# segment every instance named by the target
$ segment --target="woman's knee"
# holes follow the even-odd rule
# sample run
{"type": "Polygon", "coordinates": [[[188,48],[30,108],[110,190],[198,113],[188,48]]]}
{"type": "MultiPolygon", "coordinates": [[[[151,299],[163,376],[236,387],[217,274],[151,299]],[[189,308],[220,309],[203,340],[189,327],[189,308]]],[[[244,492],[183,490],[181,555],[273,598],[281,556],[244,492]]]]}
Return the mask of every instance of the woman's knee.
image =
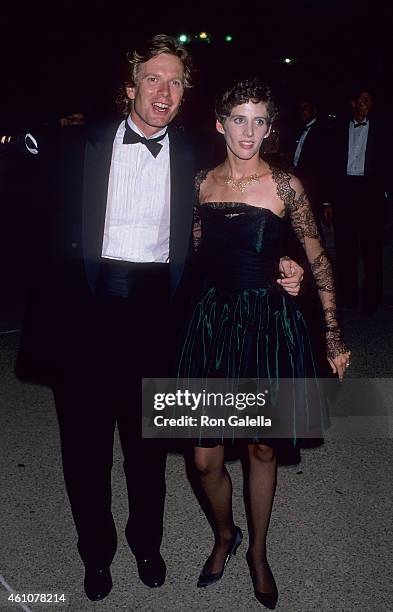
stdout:
{"type": "Polygon", "coordinates": [[[275,461],[276,457],[276,451],[272,447],[262,444],[254,444],[249,446],[250,459],[254,459],[264,463],[271,463],[275,461]]]}
{"type": "Polygon", "coordinates": [[[207,476],[223,469],[223,459],[221,449],[219,446],[214,448],[202,448],[196,447],[194,451],[194,466],[198,473],[202,477],[207,476]]]}

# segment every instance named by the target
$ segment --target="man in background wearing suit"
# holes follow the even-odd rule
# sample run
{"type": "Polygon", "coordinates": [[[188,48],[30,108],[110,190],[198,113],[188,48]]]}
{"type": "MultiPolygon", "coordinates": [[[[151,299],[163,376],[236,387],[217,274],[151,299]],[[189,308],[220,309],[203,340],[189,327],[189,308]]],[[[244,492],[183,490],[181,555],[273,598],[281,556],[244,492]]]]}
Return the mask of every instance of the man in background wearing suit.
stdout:
{"type": "Polygon", "coordinates": [[[319,223],[323,211],[322,206],[324,199],[324,190],[326,190],[326,179],[324,175],[326,163],[326,152],[328,136],[327,126],[318,115],[318,110],[317,103],[313,96],[304,93],[297,101],[297,112],[302,125],[297,136],[292,152],[293,157],[292,160],[294,174],[301,180],[310,200],[310,203],[317,221],[319,223]]]}
{"type": "Polygon", "coordinates": [[[383,233],[386,208],[386,194],[388,190],[388,169],[386,145],[387,141],[386,129],[371,112],[373,107],[373,97],[368,87],[360,86],[350,94],[352,117],[341,125],[337,124],[332,131],[332,145],[329,157],[328,167],[331,183],[331,207],[326,207],[325,215],[328,220],[333,219],[335,235],[337,283],[337,294],[340,305],[355,308],[358,304],[358,261],[360,253],[363,264],[364,275],[361,299],[361,313],[367,316],[374,314],[382,302],[383,280],[382,258],[383,254],[383,233]]]}

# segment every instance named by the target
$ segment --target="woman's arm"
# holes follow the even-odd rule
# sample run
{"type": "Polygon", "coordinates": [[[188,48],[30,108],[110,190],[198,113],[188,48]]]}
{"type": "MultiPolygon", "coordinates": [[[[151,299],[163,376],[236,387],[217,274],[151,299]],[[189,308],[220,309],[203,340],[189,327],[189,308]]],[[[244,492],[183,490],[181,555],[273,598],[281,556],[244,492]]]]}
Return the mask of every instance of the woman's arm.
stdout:
{"type": "Polygon", "coordinates": [[[326,327],[326,335],[327,357],[334,373],[337,372],[341,381],[349,364],[350,352],[343,341],[337,318],[335,290],[332,267],[328,257],[321,244],[317,227],[307,196],[300,181],[291,175],[285,175],[287,185],[281,184],[281,192],[278,190],[280,196],[283,200],[291,222],[294,232],[304,248],[307,258],[310,264],[324,312],[326,327]]]}

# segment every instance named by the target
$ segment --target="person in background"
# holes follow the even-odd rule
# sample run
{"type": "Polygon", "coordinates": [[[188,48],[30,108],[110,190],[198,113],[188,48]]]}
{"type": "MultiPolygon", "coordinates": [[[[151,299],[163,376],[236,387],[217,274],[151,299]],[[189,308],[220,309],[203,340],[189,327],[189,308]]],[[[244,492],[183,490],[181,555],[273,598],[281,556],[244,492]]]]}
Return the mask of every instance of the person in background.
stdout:
{"type": "Polygon", "coordinates": [[[390,167],[387,151],[391,129],[380,121],[374,114],[374,99],[370,88],[363,84],[354,88],[349,97],[351,109],[351,115],[349,119],[334,126],[327,164],[327,170],[331,187],[331,206],[326,206],[324,213],[328,222],[333,221],[335,235],[337,290],[339,304],[344,307],[357,308],[360,298],[361,314],[368,316],[373,315],[381,305],[383,293],[383,233],[386,208],[386,199],[390,189],[390,167]],[[363,280],[360,297],[358,283],[358,267],[360,258],[363,265],[363,280]]]}
{"type": "Polygon", "coordinates": [[[325,199],[326,179],[325,173],[327,148],[329,135],[326,123],[320,117],[318,113],[318,106],[315,98],[308,94],[304,94],[297,100],[297,113],[301,123],[292,151],[292,166],[294,175],[302,181],[315,217],[318,222],[321,218],[323,210],[322,205],[325,199]]]}

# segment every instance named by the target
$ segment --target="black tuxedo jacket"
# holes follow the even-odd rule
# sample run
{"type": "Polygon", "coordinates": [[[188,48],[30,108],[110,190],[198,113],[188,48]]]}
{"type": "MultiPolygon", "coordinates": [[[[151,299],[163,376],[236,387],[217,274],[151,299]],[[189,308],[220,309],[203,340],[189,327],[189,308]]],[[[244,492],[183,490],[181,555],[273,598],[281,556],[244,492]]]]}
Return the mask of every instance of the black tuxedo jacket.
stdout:
{"type": "MultiPolygon", "coordinates": [[[[33,283],[32,294],[26,317],[17,364],[17,375],[24,379],[47,381],[49,373],[60,372],[73,353],[78,350],[78,338],[90,304],[96,290],[100,266],[109,176],[114,138],[119,125],[115,123],[96,127],[86,134],[80,132],[79,140],[60,150],[47,177],[49,187],[48,210],[55,209],[50,247],[45,258],[50,264],[33,283]]],[[[195,200],[194,179],[195,172],[193,151],[182,130],[169,126],[171,191],[170,212],[170,282],[171,296],[180,293],[179,289],[188,259],[192,251],[191,244],[193,205],[195,200]]]]}
{"type": "MultiPolygon", "coordinates": [[[[392,134],[391,129],[386,127],[377,117],[370,116],[367,142],[366,146],[365,157],[364,175],[368,180],[369,184],[377,194],[383,197],[384,192],[391,193],[391,138],[392,134]]],[[[332,129],[332,134],[331,145],[329,153],[329,169],[334,185],[332,195],[333,199],[339,199],[342,182],[347,177],[347,172],[350,118],[346,120],[338,123],[332,129]]]]}
{"type": "MultiPolygon", "coordinates": [[[[328,132],[327,127],[320,122],[322,121],[318,119],[309,127],[306,139],[304,141],[301,153],[296,170],[300,172],[310,173],[314,171],[320,171],[319,164],[326,156],[326,151],[328,132]]],[[[298,140],[299,140],[304,128],[300,128],[299,131],[298,138],[294,144],[292,154],[294,156],[297,146],[298,140]]]]}

